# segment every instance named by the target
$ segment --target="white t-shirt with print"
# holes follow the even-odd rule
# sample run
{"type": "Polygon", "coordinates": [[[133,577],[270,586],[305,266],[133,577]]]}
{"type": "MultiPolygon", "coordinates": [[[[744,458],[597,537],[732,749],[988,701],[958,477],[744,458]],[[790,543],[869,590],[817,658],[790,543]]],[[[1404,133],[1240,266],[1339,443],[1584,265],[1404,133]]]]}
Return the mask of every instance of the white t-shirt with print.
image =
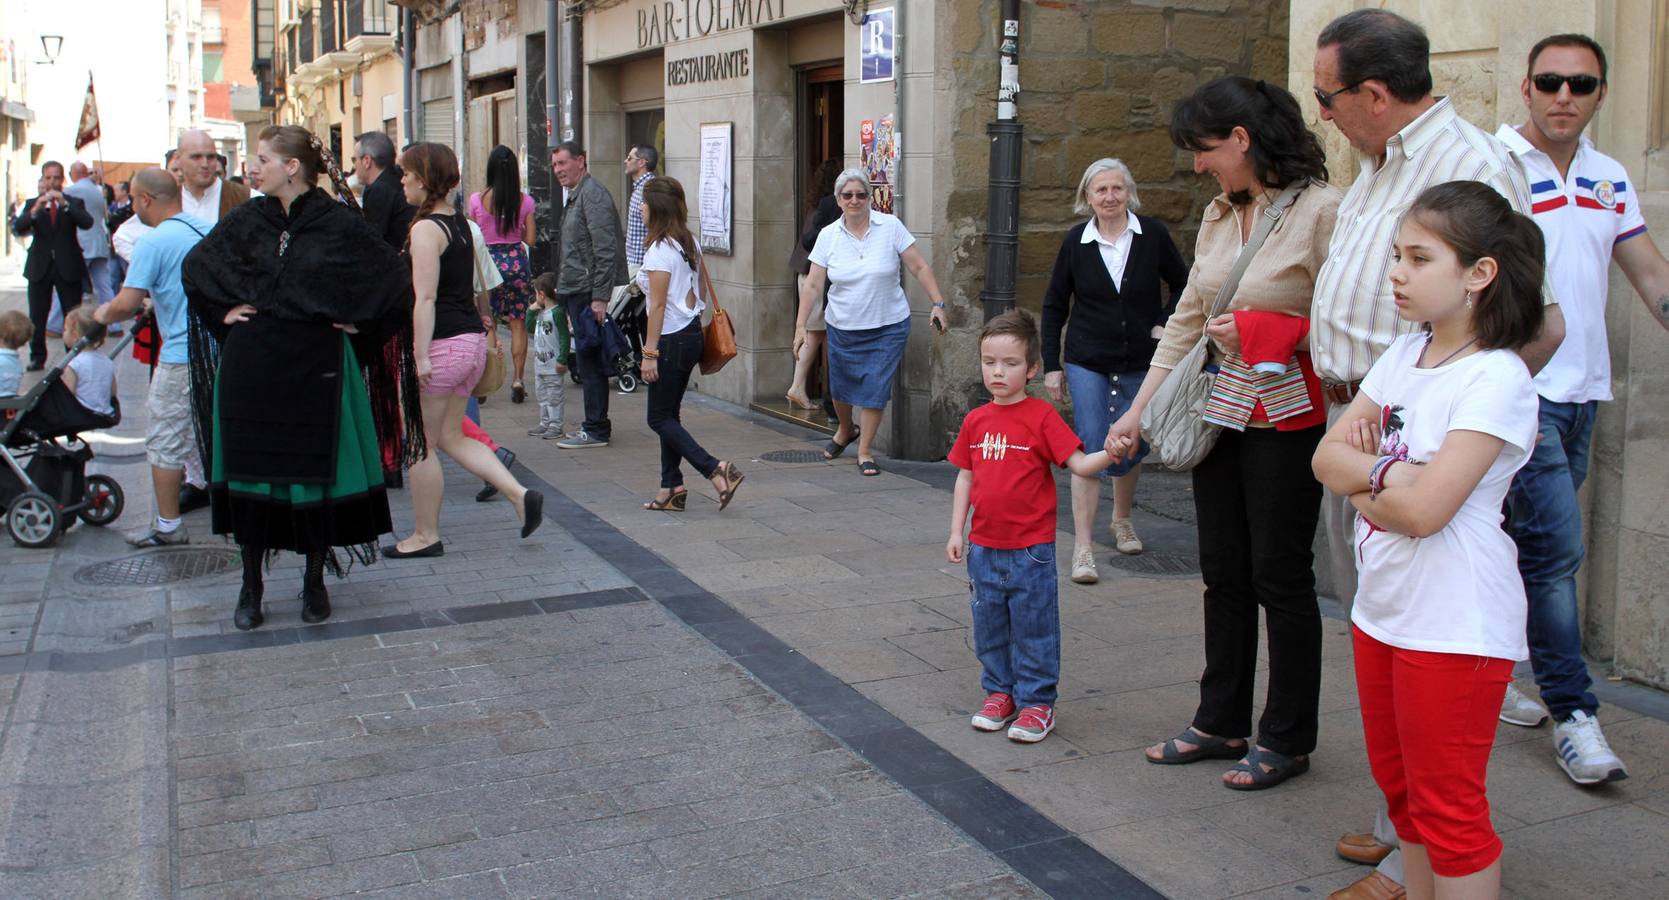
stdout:
{"type": "Polygon", "coordinates": [[[862,239],[855,237],[844,227],[844,218],[836,220],[821,231],[809,256],[811,262],[827,269],[829,285],[824,317],[829,326],[844,330],[872,329],[894,324],[909,318],[910,307],[902,285],[900,254],[914,244],[915,238],[895,216],[872,210],[870,214],[870,226],[862,239]]]}
{"type": "Polygon", "coordinates": [[[1399,337],[1369,371],[1360,390],[1381,407],[1382,442],[1378,452],[1414,462],[1430,462],[1450,431],[1465,430],[1490,434],[1506,442],[1499,455],[1450,522],[1438,533],[1422,539],[1380,530],[1358,514],[1354,535],[1359,580],[1351,621],[1379,642],[1410,650],[1484,656],[1515,660],[1526,659],[1526,598],[1518,568],[1516,546],[1501,527],[1503,502],[1513,476],[1530,456],[1538,426],[1538,397],[1528,370],[1518,355],[1502,349],[1478,352],[1437,368],[1415,368],[1427,336],[1419,333],[1399,337]]]}
{"type": "Polygon", "coordinates": [[[678,244],[663,237],[646,250],[636,278],[638,284],[647,297],[650,293],[648,273],[652,271],[667,272],[670,277],[664,315],[660,334],[667,335],[681,330],[700,316],[705,307],[698,282],[698,272],[691,267],[698,260],[687,260],[678,244]],[[692,291],[696,297],[693,309],[687,304],[692,291]]]}

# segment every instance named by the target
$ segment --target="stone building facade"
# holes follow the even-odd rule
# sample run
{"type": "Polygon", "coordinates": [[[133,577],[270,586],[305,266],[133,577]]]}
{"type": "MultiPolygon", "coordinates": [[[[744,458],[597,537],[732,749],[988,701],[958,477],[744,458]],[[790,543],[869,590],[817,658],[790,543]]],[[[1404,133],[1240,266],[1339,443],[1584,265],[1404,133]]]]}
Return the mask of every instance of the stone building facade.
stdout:
{"type": "MultiPolygon", "coordinates": [[[[1661,363],[1669,352],[1669,338],[1653,319],[1615,266],[1606,314],[1615,401],[1600,406],[1589,475],[1583,494],[1588,553],[1579,584],[1586,651],[1596,659],[1610,660],[1617,675],[1669,688],[1669,492],[1669,375],[1661,363]]],[[[1636,183],[1651,238],[1663,248],[1669,227],[1669,3],[1664,0],[1606,0],[1552,5],[1507,0],[1494,4],[1385,3],[1386,7],[1421,23],[1431,37],[1436,93],[1452,96],[1461,114],[1488,132],[1526,119],[1520,92],[1529,48],[1543,36],[1567,32],[1587,33],[1607,48],[1610,65],[1608,98],[1587,132],[1599,149],[1623,163],[1636,183]]],[[[1360,5],[1346,0],[1292,2],[1288,84],[1302,97],[1312,82],[1315,37],[1329,20],[1360,5]]],[[[1331,124],[1313,123],[1328,142],[1335,182],[1346,186],[1356,174],[1344,142],[1331,124]]],[[[1314,100],[1305,100],[1307,114],[1316,117],[1314,100]]]]}

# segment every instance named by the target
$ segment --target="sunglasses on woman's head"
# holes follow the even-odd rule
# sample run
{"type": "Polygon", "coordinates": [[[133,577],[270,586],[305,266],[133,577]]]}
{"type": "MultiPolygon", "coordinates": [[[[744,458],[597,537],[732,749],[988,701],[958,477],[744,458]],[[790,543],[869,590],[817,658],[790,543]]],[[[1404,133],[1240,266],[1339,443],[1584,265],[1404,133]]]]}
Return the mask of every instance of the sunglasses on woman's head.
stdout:
{"type": "Polygon", "coordinates": [[[1584,74],[1576,75],[1562,75],[1554,73],[1542,73],[1531,76],[1532,83],[1539,92],[1549,94],[1557,94],[1563,85],[1568,85],[1572,94],[1576,96],[1586,96],[1595,92],[1601,85],[1601,79],[1596,76],[1584,74]]]}

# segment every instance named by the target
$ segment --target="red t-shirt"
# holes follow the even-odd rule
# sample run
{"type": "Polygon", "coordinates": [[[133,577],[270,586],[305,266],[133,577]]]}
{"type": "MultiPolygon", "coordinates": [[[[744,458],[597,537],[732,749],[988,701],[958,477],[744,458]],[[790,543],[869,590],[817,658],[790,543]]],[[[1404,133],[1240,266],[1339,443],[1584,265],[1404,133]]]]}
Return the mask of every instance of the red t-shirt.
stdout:
{"type": "Polygon", "coordinates": [[[971,500],[973,506],[971,540],[982,546],[997,549],[1016,549],[1054,541],[1056,529],[1056,487],[1050,464],[1062,466],[1083,445],[1053,406],[1043,400],[1028,397],[1013,405],[986,404],[968,413],[947,459],[953,464],[973,473],[971,500]]]}

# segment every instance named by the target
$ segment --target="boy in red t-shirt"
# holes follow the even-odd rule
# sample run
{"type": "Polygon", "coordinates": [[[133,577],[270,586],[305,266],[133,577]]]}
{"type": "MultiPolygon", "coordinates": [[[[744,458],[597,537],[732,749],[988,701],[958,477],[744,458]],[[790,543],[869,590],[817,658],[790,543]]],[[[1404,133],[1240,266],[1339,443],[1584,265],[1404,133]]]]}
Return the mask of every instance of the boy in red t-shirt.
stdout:
{"type": "Polygon", "coordinates": [[[997,731],[1012,722],[1007,737],[1018,742],[1041,742],[1053,728],[1059,671],[1060,638],[1055,543],[1057,501],[1051,465],[1059,465],[1085,477],[1094,477],[1112,461],[1106,449],[1085,455],[1081,441],[1051,404],[1025,395],[1026,382],[1037,375],[1041,365],[1038,328],[1030,314],[1016,309],[991,319],[979,334],[983,383],[994,399],[967,415],[947,459],[959,468],[946,552],[950,562],[968,561],[975,650],[983,668],[981,682],[989,697],[971,723],[976,730],[997,731]],[[970,505],[974,508],[971,541],[963,539],[970,505]]]}

